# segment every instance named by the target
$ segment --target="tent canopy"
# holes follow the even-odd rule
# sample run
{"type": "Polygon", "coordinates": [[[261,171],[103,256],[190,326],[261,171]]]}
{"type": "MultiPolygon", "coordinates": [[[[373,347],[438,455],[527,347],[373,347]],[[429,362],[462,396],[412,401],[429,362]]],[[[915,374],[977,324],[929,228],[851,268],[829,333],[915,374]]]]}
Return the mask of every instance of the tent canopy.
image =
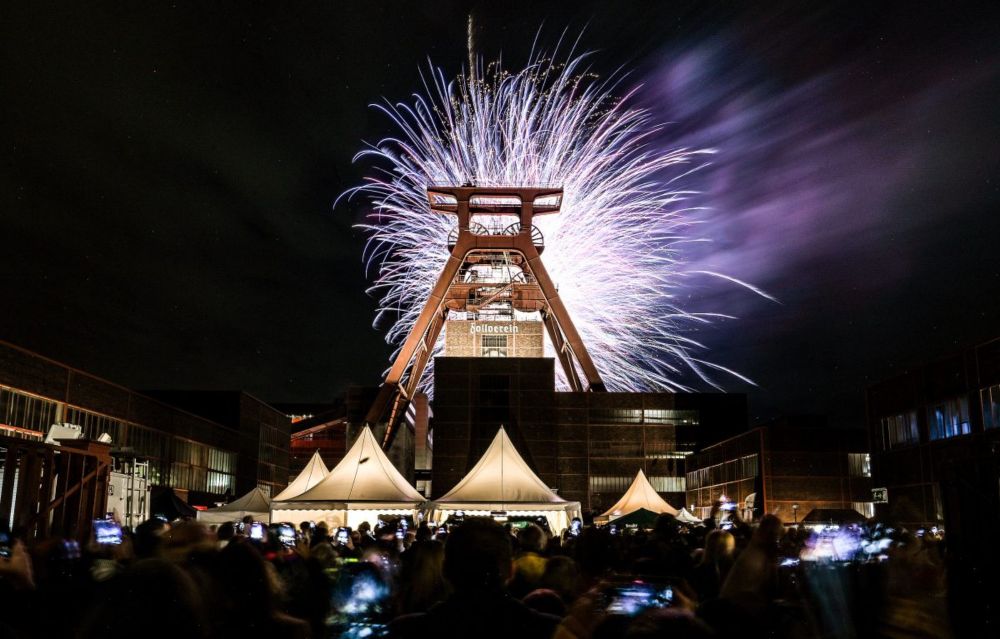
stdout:
{"type": "Polygon", "coordinates": [[[528,503],[543,505],[568,503],[553,492],[530,468],[516,450],[502,426],[490,446],[475,466],[457,485],[434,502],[441,505],[452,503],[474,503],[509,504],[513,508],[528,503]]]}
{"type": "Polygon", "coordinates": [[[255,488],[236,500],[222,506],[198,512],[196,520],[207,523],[223,523],[229,521],[237,521],[248,515],[258,520],[269,522],[270,500],[260,487],[255,488]]]}
{"type": "Polygon", "coordinates": [[[387,458],[368,426],[365,426],[342,460],[320,481],[299,495],[282,500],[281,508],[293,508],[305,506],[305,502],[339,502],[342,509],[347,502],[376,502],[382,504],[417,504],[424,501],[424,497],[412,487],[387,458]]]}
{"type": "Polygon", "coordinates": [[[161,516],[170,521],[181,518],[190,517],[195,517],[198,511],[179,498],[171,488],[154,486],[151,490],[150,503],[150,512],[152,516],[161,516]]]}
{"type": "Polygon", "coordinates": [[[280,501],[290,499],[299,495],[307,491],[315,486],[330,473],[317,450],[300,474],[283,490],[272,499],[275,501],[280,501]]]}
{"type": "Polygon", "coordinates": [[[643,471],[640,469],[632,483],[620,500],[602,515],[614,519],[625,516],[640,509],[644,509],[658,514],[665,513],[676,516],[679,512],[663,499],[656,491],[649,482],[643,471]]]}
{"type": "Polygon", "coordinates": [[[676,519],[682,523],[692,525],[702,525],[704,522],[696,517],[685,508],[683,508],[675,515],[676,519]]]}
{"type": "Polygon", "coordinates": [[[647,529],[652,529],[661,515],[658,513],[643,508],[639,508],[626,515],[617,518],[610,522],[618,526],[623,526],[634,525],[640,528],[647,529]]]}
{"type": "Polygon", "coordinates": [[[570,518],[580,516],[580,502],[568,502],[557,495],[533,472],[514,447],[505,430],[502,426],[482,457],[472,469],[455,487],[434,502],[429,519],[433,521],[444,521],[448,516],[447,512],[464,511],[466,515],[487,516],[492,512],[503,511],[510,515],[535,514],[547,516],[551,531],[558,532],[568,527],[570,518]]]}

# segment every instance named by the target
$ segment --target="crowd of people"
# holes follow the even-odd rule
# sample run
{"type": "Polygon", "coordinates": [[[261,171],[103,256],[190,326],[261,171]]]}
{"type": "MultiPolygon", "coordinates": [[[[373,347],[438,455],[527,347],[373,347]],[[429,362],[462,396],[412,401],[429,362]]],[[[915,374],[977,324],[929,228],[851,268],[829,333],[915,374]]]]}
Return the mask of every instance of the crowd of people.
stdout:
{"type": "Polygon", "coordinates": [[[651,530],[616,530],[609,526],[575,525],[561,535],[551,535],[537,523],[471,518],[442,528],[396,521],[331,530],[324,525],[262,525],[248,520],[209,527],[195,521],[149,520],[110,544],[54,538],[28,543],[13,536],[6,556],[0,559],[0,637],[159,637],[471,637],[517,639],[596,639],[660,637],[780,637],[947,636],[941,538],[893,530],[866,556],[815,558],[826,543],[836,555],[835,540],[766,516],[753,527],[737,520],[724,528],[710,519],[700,526],[687,526],[663,514],[651,530]]]}

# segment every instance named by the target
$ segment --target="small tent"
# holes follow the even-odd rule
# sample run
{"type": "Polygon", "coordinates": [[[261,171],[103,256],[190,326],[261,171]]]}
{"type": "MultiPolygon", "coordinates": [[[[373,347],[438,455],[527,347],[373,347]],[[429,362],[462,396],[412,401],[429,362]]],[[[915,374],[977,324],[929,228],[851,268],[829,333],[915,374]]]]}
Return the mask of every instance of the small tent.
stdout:
{"type": "Polygon", "coordinates": [[[303,470],[288,486],[277,495],[273,497],[272,501],[281,501],[296,497],[315,486],[330,473],[317,450],[311,458],[303,470]]]}
{"type": "Polygon", "coordinates": [[[702,525],[705,523],[696,517],[685,508],[682,508],[675,517],[679,522],[690,525],[702,525]]]}
{"type": "Polygon", "coordinates": [[[330,527],[347,526],[355,528],[364,520],[374,525],[379,515],[396,517],[414,514],[425,499],[406,480],[388,459],[369,428],[365,426],[342,460],[312,487],[293,497],[272,500],[272,521],[298,523],[305,521],[326,522],[330,527]]]}
{"type": "Polygon", "coordinates": [[[607,517],[612,521],[629,514],[640,509],[644,509],[659,514],[665,513],[676,516],[679,512],[661,497],[649,482],[641,468],[632,483],[620,500],[600,516],[607,517]]]}
{"type": "Polygon", "coordinates": [[[468,516],[488,516],[496,512],[503,512],[508,516],[546,516],[550,530],[557,534],[568,527],[571,519],[580,516],[580,503],[563,500],[533,472],[514,447],[505,430],[501,427],[491,444],[478,462],[460,482],[446,494],[433,502],[428,519],[432,521],[443,522],[453,513],[461,511],[468,516]]]}
{"type": "Polygon", "coordinates": [[[194,518],[198,511],[178,497],[172,488],[155,486],[151,488],[150,503],[150,512],[152,516],[161,518],[167,521],[173,521],[177,519],[194,518]]]}
{"type": "Polygon", "coordinates": [[[270,522],[270,500],[260,487],[255,488],[236,500],[222,506],[197,512],[197,521],[208,524],[219,524],[227,522],[237,522],[250,515],[256,521],[270,522]]]}

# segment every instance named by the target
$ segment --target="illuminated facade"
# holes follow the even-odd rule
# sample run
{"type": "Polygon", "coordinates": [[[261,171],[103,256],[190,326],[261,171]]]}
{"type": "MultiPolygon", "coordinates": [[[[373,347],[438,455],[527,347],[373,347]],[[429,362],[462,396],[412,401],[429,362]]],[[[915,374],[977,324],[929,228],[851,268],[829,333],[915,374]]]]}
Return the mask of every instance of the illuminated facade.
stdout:
{"type": "Polygon", "coordinates": [[[215,419],[169,404],[163,395],[157,398],[128,389],[0,341],[0,436],[42,440],[52,424],[67,423],[80,426],[85,437],[95,439],[106,433],[111,437],[114,449],[123,450],[150,462],[150,484],[186,491],[194,501],[209,501],[227,493],[238,495],[260,484],[268,490],[281,489],[287,482],[289,422],[286,417],[245,393],[235,392],[202,397],[201,407],[215,406],[215,419]]]}
{"type": "Polygon", "coordinates": [[[790,525],[816,509],[851,509],[868,518],[875,515],[871,498],[871,467],[866,435],[862,430],[828,428],[823,419],[789,419],[785,418],[756,428],[706,447],[689,459],[686,473],[687,507],[698,518],[709,517],[714,502],[724,497],[736,506],[747,521],[765,514],[774,514],[790,525]]]}
{"type": "Polygon", "coordinates": [[[1000,461],[1000,337],[988,342],[927,364],[911,367],[906,373],[873,385],[867,392],[868,426],[872,449],[875,486],[887,489],[888,502],[877,506],[878,512],[914,526],[949,525],[954,528],[962,517],[981,522],[984,511],[991,511],[998,506],[996,487],[1000,477],[995,470],[1000,461]]]}

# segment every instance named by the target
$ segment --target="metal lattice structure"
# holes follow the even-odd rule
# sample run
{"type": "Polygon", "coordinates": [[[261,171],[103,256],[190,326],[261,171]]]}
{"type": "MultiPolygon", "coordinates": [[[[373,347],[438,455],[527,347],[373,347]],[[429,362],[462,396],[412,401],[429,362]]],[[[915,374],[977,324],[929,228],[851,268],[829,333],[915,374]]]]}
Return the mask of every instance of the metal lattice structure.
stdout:
{"type": "Polygon", "coordinates": [[[389,447],[411,401],[449,313],[471,314],[477,317],[509,317],[515,312],[540,314],[570,388],[575,391],[605,391],[605,386],[541,259],[545,238],[532,222],[535,215],[559,213],[563,193],[561,188],[446,186],[432,186],[427,189],[430,210],[435,213],[456,216],[459,223],[448,239],[449,257],[410,333],[401,347],[365,420],[368,425],[386,424],[382,447],[389,447]]]}

